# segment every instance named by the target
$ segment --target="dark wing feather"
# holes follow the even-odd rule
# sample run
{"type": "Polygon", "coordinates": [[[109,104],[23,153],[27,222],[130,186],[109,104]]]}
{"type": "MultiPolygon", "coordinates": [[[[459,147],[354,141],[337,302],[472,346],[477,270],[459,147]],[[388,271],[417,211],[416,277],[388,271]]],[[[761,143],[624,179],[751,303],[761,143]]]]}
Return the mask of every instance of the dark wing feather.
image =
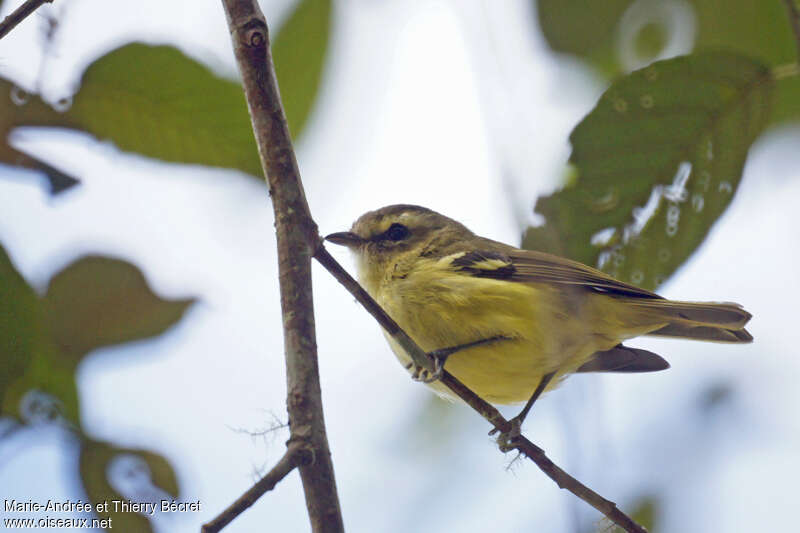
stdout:
{"type": "Polygon", "coordinates": [[[593,290],[624,296],[657,299],[663,299],[659,295],[627,283],[621,282],[602,272],[578,262],[541,252],[525,250],[515,250],[508,254],[516,270],[511,280],[525,282],[543,282],[568,284],[584,286],[593,290]]]}
{"type": "Polygon", "coordinates": [[[631,297],[654,299],[664,299],[657,294],[617,280],[598,270],[575,261],[542,252],[516,249],[493,241],[486,240],[489,247],[502,250],[483,250],[469,252],[453,261],[453,265],[461,271],[479,277],[487,277],[527,283],[546,283],[582,286],[590,290],[631,297]]]}
{"type": "Polygon", "coordinates": [[[496,279],[509,279],[515,274],[516,268],[508,256],[499,252],[487,251],[474,251],[468,252],[452,261],[451,265],[455,267],[460,271],[478,277],[486,277],[496,279]]]}
{"type": "Polygon", "coordinates": [[[591,359],[575,371],[579,373],[592,372],[650,372],[663,370],[669,368],[669,363],[658,354],[641,349],[628,347],[620,344],[610,350],[597,352],[593,355],[591,359]]]}

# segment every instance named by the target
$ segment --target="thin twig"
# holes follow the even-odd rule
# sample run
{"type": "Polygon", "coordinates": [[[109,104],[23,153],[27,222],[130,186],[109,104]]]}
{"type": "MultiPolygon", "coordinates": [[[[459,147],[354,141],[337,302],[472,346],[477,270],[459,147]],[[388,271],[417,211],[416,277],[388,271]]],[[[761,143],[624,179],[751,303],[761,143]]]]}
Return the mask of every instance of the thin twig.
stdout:
{"type": "MultiPolygon", "coordinates": [[[[629,533],[646,533],[645,529],[620,510],[615,503],[604,498],[584,485],[568,474],[549,459],[543,450],[524,437],[520,436],[512,440],[509,448],[517,450],[530,459],[561,488],[569,491],[592,506],[629,533]]],[[[329,253],[321,243],[314,255],[315,259],[339,281],[395,340],[399,340],[402,335],[413,345],[412,349],[424,353],[397,324],[344,269],[329,253]]],[[[511,425],[496,408],[481,398],[447,371],[443,371],[440,381],[488,421],[495,428],[501,432],[511,431],[511,425]]],[[[425,359],[431,359],[426,354],[425,359]]]]}
{"type": "Polygon", "coordinates": [[[787,7],[790,23],[795,37],[798,53],[797,61],[800,62],[800,12],[794,0],[784,0],[787,7]]]}
{"type": "Polygon", "coordinates": [[[317,356],[311,280],[311,255],[321,240],[306,201],[277,85],[269,44],[268,27],[256,0],[222,0],[245,93],[261,162],[267,178],[274,211],[278,253],[280,291],[284,333],[284,345],[287,374],[287,406],[290,428],[289,447],[300,445],[311,452],[313,460],[298,466],[305,494],[307,509],[312,531],[337,533],[344,531],[330,451],[325,430],[317,356]]]}
{"type": "Polygon", "coordinates": [[[290,446],[277,464],[252,487],[215,518],[202,526],[201,533],[215,533],[221,530],[244,511],[255,503],[262,495],[271,490],[298,465],[303,449],[297,446],[290,446]]]}
{"type": "Polygon", "coordinates": [[[0,39],[7,35],[10,31],[42,5],[46,3],[52,3],[54,0],[26,0],[25,2],[5,18],[0,24],[0,39]]]}

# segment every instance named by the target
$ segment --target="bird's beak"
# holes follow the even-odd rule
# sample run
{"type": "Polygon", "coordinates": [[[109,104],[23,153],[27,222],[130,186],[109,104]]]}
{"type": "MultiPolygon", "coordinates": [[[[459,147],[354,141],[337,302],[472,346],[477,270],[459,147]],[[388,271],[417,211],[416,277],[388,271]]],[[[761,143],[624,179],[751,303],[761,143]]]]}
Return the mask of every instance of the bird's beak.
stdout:
{"type": "Polygon", "coordinates": [[[361,237],[354,233],[350,232],[340,232],[327,235],[324,239],[338,245],[342,245],[350,248],[354,248],[362,244],[365,241],[361,237]]]}

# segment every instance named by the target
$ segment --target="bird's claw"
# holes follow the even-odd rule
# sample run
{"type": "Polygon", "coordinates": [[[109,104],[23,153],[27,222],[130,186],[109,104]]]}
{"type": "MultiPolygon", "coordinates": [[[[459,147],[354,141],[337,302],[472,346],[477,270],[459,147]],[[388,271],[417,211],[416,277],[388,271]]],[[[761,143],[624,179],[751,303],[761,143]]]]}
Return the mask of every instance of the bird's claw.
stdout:
{"type": "Polygon", "coordinates": [[[492,429],[489,433],[490,436],[497,434],[496,441],[501,451],[506,452],[516,448],[515,442],[521,435],[521,420],[516,417],[509,421],[509,428],[505,431],[501,431],[497,428],[492,429]]]}
{"type": "Polygon", "coordinates": [[[411,362],[404,367],[412,372],[412,380],[419,381],[425,383],[431,383],[438,380],[442,377],[444,370],[444,366],[449,356],[458,351],[502,340],[508,340],[510,338],[503,336],[494,337],[447,348],[432,351],[426,354],[434,360],[434,367],[432,371],[411,362]]]}
{"type": "Polygon", "coordinates": [[[439,360],[435,359],[434,371],[431,371],[426,368],[410,362],[406,367],[407,370],[413,370],[411,376],[414,381],[425,383],[431,383],[440,379],[443,371],[443,366],[439,364],[439,360]]]}

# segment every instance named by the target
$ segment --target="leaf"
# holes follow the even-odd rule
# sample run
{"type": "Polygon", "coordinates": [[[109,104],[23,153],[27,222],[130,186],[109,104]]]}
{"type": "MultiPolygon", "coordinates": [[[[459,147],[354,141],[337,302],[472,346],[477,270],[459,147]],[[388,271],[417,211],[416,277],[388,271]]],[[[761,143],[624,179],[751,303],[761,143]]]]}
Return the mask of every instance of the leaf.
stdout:
{"type": "MultiPolygon", "coordinates": [[[[776,67],[797,62],[796,42],[792,32],[784,0],[729,0],[724,3],[724,16],[720,16],[723,5],[717,0],[616,0],[605,2],[587,2],[583,0],[538,0],[536,4],[541,31],[554,51],[579,56],[610,78],[631,70],[622,54],[627,49],[647,64],[659,56],[644,49],[650,32],[657,26],[665,37],[661,41],[675,43],[679,54],[694,51],[722,50],[744,54],[772,67],[776,67]]],[[[800,77],[795,76],[777,82],[770,123],[800,119],[800,77]]]]}
{"type": "Polygon", "coordinates": [[[158,335],[178,321],[194,299],[164,300],[150,290],[141,272],[134,265],[120,260],[95,256],[81,258],[54,276],[43,299],[36,295],[12,264],[4,249],[0,245],[0,371],[0,413],[27,421],[42,419],[42,413],[51,411],[79,426],[79,403],[74,369],[82,357],[95,348],[158,335]],[[32,404],[26,398],[36,400],[32,404]]]}
{"type": "Polygon", "coordinates": [[[631,516],[635,521],[649,531],[656,531],[656,525],[658,520],[660,505],[660,500],[653,496],[645,496],[640,498],[638,502],[633,506],[633,510],[631,516]]]}
{"type": "Polygon", "coordinates": [[[24,93],[7,81],[0,79],[0,94],[10,95],[1,106],[8,108],[8,113],[0,112],[0,162],[45,170],[51,178],[52,190],[62,190],[66,181],[48,167],[16,151],[7,144],[8,135],[14,127],[25,126],[62,127],[84,131],[100,139],[111,139],[120,149],[171,162],[235,168],[254,176],[263,176],[241,84],[218,77],[207,68],[174,48],[133,43],[113,50],[90,65],[83,76],[79,90],[72,99],[57,103],[60,113],[34,95],[24,93]]]}
{"type": "Polygon", "coordinates": [[[14,267],[4,249],[0,245],[0,413],[31,423],[50,421],[63,417],[74,423],[78,423],[79,414],[77,391],[74,374],[74,366],[66,363],[58,354],[47,327],[41,300],[14,267]]]}
{"type": "Polygon", "coordinates": [[[163,456],[146,450],[122,448],[108,443],[87,439],[82,442],[79,464],[80,475],[87,494],[97,510],[97,504],[103,504],[102,510],[97,513],[100,519],[111,519],[111,524],[114,530],[137,532],[149,532],[153,530],[149,521],[144,515],[137,512],[123,512],[120,507],[115,507],[113,501],[130,501],[138,503],[149,502],[158,502],[167,495],[177,498],[179,493],[178,481],[170,464],[163,456]]]}
{"type": "Polygon", "coordinates": [[[769,69],[760,63],[735,54],[719,52],[695,55],[659,62],[626,77],[611,86],[569,137],[573,148],[570,161],[578,174],[564,189],[537,201],[536,210],[547,218],[545,226],[527,229],[522,246],[547,251],[599,266],[614,277],[653,290],[675,271],[702,242],[712,225],[728,206],[738,186],[749,147],[766,124],[774,84],[769,69]]]}
{"type": "Polygon", "coordinates": [[[8,414],[16,410],[16,403],[8,406],[6,393],[10,386],[23,375],[31,363],[38,337],[41,335],[41,311],[38,297],[16,270],[4,248],[0,245],[0,405],[2,412],[8,414]]]}
{"type": "Polygon", "coordinates": [[[574,0],[537,0],[536,4],[539,26],[548,44],[554,51],[576,55],[588,60],[610,76],[619,69],[614,56],[614,39],[619,18],[633,0],[608,0],[600,2],[590,2],[574,0]]]}
{"type": "Polygon", "coordinates": [[[172,300],[162,299],[152,292],[140,270],[131,264],[120,260],[97,256],[84,256],[51,278],[45,298],[49,324],[55,342],[61,352],[75,362],[90,351],[96,348],[159,335],[179,320],[194,300],[190,299],[172,300]]]}
{"type": "Polygon", "coordinates": [[[260,165],[241,84],[218,77],[207,68],[174,48],[166,46],[152,46],[135,43],[114,50],[92,64],[84,73],[79,91],[64,116],[73,127],[84,130],[101,139],[111,139],[120,149],[167,161],[235,168],[255,176],[263,176],[260,165]]]}
{"type": "MultiPolygon", "coordinates": [[[[258,177],[263,175],[241,83],[218,77],[206,67],[172,47],[133,43],[113,50],[90,65],[81,79],[80,90],[71,98],[57,103],[58,112],[38,97],[27,93],[0,77],[0,96],[6,95],[13,104],[2,106],[8,110],[0,114],[0,162],[44,171],[50,180],[52,193],[57,193],[77,183],[74,178],[12,148],[8,143],[8,135],[17,126],[39,126],[62,127],[84,131],[100,139],[110,139],[120,149],[171,162],[234,168],[258,177]]],[[[274,39],[273,55],[280,82],[283,102],[291,129],[297,136],[303,130],[319,90],[330,31],[331,0],[302,0],[274,39]]]]}
{"type": "Polygon", "coordinates": [[[13,416],[30,424],[61,422],[66,421],[75,426],[80,426],[80,412],[74,364],[60,355],[49,338],[39,338],[40,343],[32,355],[31,363],[21,377],[12,383],[7,392],[6,401],[8,410],[6,414],[13,416]]]}
{"type": "Polygon", "coordinates": [[[64,191],[77,184],[78,180],[33,157],[18,151],[9,144],[9,135],[14,128],[21,125],[65,125],[64,118],[35,95],[30,94],[0,77],[0,124],[0,162],[8,165],[42,171],[49,180],[52,195],[54,195],[64,191]]]}
{"type": "MultiPolygon", "coordinates": [[[[216,76],[206,67],[172,47],[132,43],[114,50],[92,63],[83,75],[79,89],[73,98],[58,102],[55,110],[37,96],[29,94],[0,77],[0,96],[9,95],[0,105],[0,162],[44,171],[51,181],[51,191],[55,194],[77,183],[76,179],[12,148],[8,143],[9,133],[17,126],[63,127],[84,131],[100,139],[111,139],[120,149],[167,161],[238,169],[253,176],[263,176],[241,83],[216,76]]],[[[297,136],[302,132],[319,91],[330,31],[331,15],[331,0],[302,0],[277,34],[272,51],[281,88],[283,102],[291,130],[297,136]]]]}
{"type": "Polygon", "coordinates": [[[331,0],[301,0],[290,17],[279,30],[273,41],[271,49],[282,100],[292,136],[296,138],[303,131],[320,88],[324,64],[328,46],[331,22],[331,0]]]}

